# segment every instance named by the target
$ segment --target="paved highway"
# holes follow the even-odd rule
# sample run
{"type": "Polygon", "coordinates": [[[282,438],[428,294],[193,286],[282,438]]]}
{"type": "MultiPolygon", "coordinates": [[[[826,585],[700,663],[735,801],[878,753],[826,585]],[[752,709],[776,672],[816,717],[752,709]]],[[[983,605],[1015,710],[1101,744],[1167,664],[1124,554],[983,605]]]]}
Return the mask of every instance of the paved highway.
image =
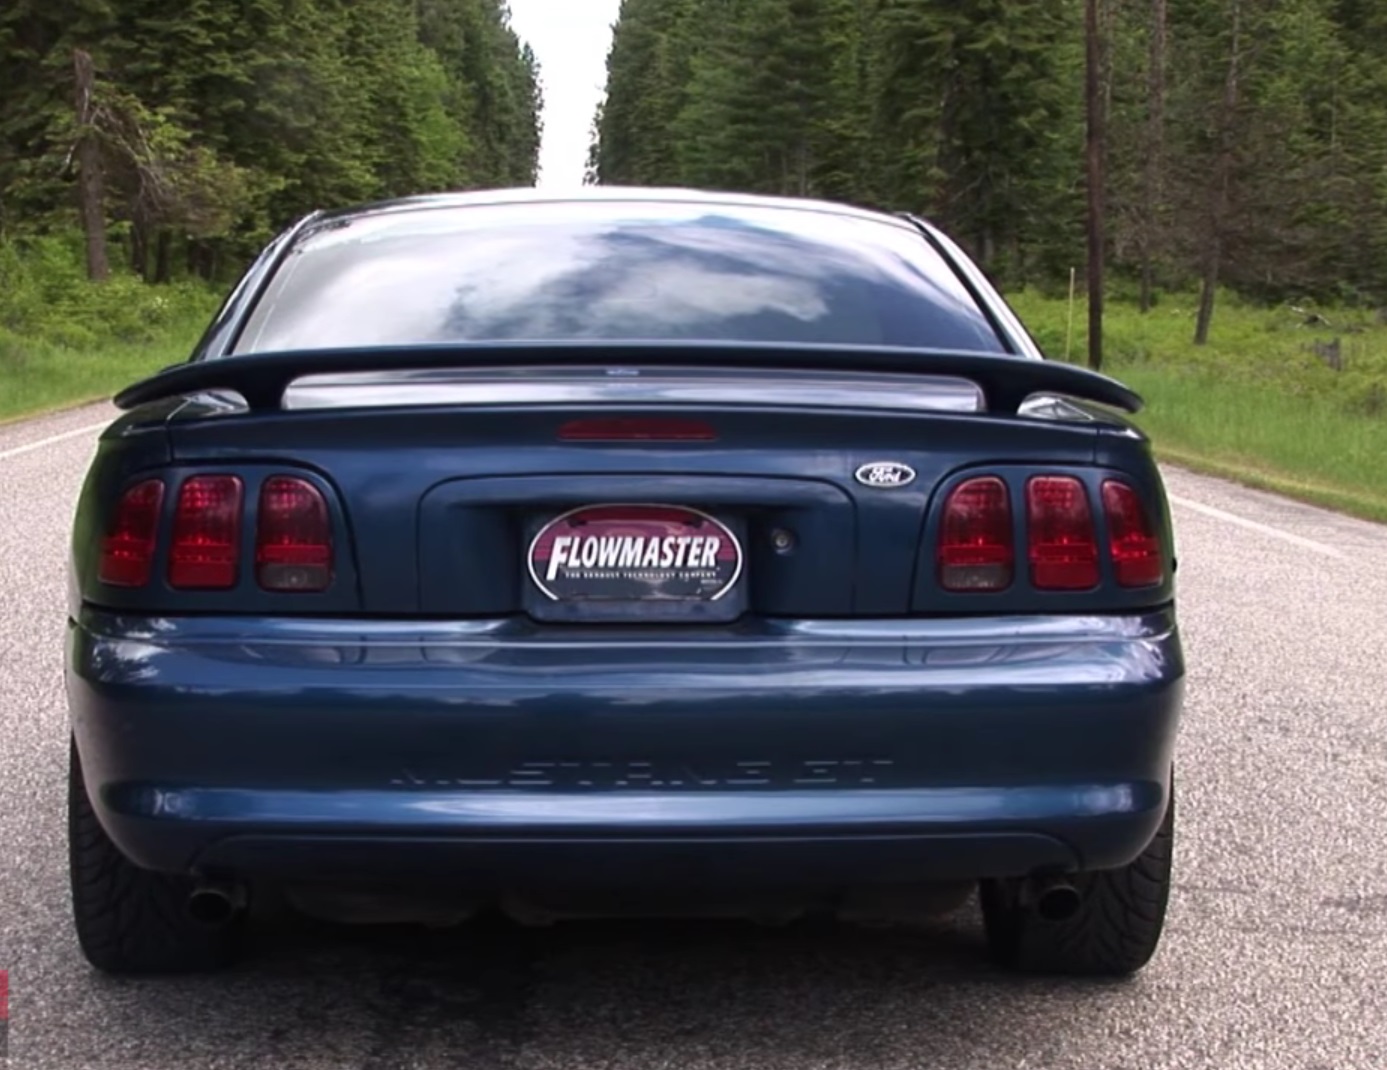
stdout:
{"type": "Polygon", "coordinates": [[[478,1068],[656,1070],[835,1068],[1114,1070],[1278,1068],[1346,1070],[1387,1065],[1387,530],[1185,473],[1170,472],[1181,566],[1182,616],[1191,676],[1181,753],[1176,887],[1165,943],[1151,967],[1134,982],[1112,985],[1010,979],[985,966],[975,914],[910,932],[832,928],[771,930],[729,925],[581,925],[537,932],[488,929],[447,934],[351,931],[286,921],[269,924],[246,962],[225,976],[123,983],[95,976],[80,958],[69,926],[64,823],[65,714],[61,680],[65,540],[76,493],[106,407],[94,407],[0,429],[0,970],[10,970],[10,1067],[28,1068],[478,1068]]]}

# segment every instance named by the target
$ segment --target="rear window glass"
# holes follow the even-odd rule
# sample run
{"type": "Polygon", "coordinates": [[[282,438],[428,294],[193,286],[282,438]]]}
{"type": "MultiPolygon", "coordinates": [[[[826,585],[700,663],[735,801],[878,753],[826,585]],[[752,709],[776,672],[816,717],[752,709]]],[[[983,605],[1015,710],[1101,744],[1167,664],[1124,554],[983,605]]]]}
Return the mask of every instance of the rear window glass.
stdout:
{"type": "Polygon", "coordinates": [[[239,353],[345,347],[499,341],[659,340],[890,345],[996,353],[1004,348],[967,291],[923,237],[907,226],[820,211],[736,205],[595,202],[428,208],[349,218],[324,225],[301,239],[255,306],[235,349],[239,353]]]}

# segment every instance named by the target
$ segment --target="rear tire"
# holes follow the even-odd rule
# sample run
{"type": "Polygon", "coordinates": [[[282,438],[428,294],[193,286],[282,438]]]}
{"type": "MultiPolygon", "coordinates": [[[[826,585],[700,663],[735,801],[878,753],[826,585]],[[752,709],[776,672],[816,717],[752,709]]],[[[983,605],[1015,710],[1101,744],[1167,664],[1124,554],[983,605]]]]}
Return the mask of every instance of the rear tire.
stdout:
{"type": "Polygon", "coordinates": [[[1161,937],[1171,887],[1175,804],[1173,784],[1165,817],[1150,845],[1131,863],[1118,869],[1078,874],[1072,879],[1081,899],[1077,912],[1063,921],[1048,921],[1023,900],[1021,880],[990,880],[981,882],[980,895],[990,954],[997,964],[1019,972],[1098,977],[1125,977],[1140,971],[1154,955],[1161,937]]]}
{"type": "Polygon", "coordinates": [[[228,964],[234,956],[241,923],[239,915],[225,926],[214,928],[196,923],[187,914],[187,901],[195,883],[190,878],[154,872],[135,866],[120,852],[99,823],[87,793],[75,744],[70,745],[68,793],[69,864],[74,921],[81,950],[91,965],[104,972],[119,974],[187,973],[212,970],[228,964]]]}

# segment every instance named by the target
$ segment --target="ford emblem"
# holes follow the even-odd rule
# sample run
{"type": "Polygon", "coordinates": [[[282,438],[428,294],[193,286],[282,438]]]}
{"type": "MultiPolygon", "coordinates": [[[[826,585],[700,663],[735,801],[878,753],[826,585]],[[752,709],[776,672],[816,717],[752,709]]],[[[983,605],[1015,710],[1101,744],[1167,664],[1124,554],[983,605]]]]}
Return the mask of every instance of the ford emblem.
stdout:
{"type": "Polygon", "coordinates": [[[878,461],[865,464],[858,468],[855,474],[856,480],[864,486],[887,489],[903,487],[914,481],[916,477],[916,471],[904,463],[888,461],[878,461]]]}

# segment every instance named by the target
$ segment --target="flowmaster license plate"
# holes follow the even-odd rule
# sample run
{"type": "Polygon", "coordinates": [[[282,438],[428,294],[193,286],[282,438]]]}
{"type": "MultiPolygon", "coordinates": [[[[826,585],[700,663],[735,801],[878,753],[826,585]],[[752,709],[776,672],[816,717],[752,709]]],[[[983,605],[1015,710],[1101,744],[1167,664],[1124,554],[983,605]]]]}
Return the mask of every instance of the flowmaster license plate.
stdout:
{"type": "Polygon", "coordinates": [[[729,620],[745,610],[744,555],[741,537],[731,523],[692,507],[657,504],[602,504],[580,507],[539,523],[530,540],[527,561],[532,596],[528,600],[531,613],[548,619],[691,620],[729,620]]]}

